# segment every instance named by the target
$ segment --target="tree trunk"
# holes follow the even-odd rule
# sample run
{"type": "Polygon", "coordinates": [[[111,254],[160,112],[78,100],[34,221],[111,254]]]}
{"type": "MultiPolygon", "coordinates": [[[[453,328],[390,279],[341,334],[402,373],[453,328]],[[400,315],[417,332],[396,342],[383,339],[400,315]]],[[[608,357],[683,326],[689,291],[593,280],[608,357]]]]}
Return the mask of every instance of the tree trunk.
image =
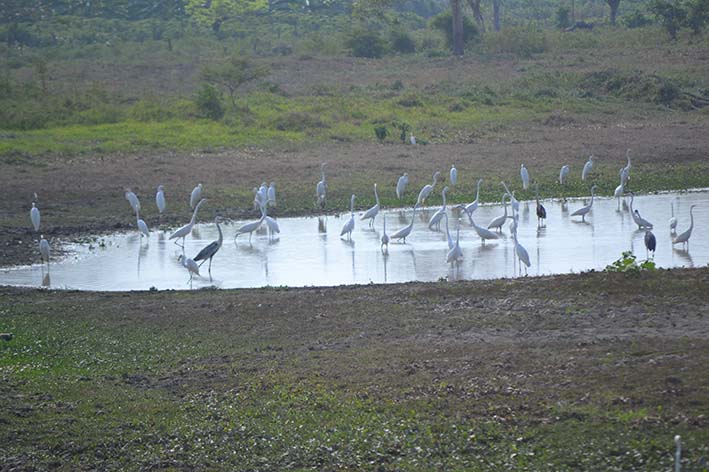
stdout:
{"type": "Polygon", "coordinates": [[[500,16],[501,4],[501,0],[493,0],[493,14],[494,30],[497,32],[501,31],[500,30],[500,16]]]}
{"type": "Polygon", "coordinates": [[[610,22],[612,25],[616,25],[616,20],[618,8],[619,8],[620,0],[607,0],[608,5],[609,5],[611,10],[610,13],[610,22]]]}
{"type": "Polygon", "coordinates": [[[463,27],[463,22],[462,11],[460,1],[462,0],[450,0],[452,16],[453,53],[456,56],[463,56],[464,52],[463,27]]]}
{"type": "Polygon", "coordinates": [[[481,33],[485,33],[485,27],[484,18],[482,14],[480,6],[481,0],[468,0],[468,3],[473,12],[476,23],[477,23],[481,33]]]}

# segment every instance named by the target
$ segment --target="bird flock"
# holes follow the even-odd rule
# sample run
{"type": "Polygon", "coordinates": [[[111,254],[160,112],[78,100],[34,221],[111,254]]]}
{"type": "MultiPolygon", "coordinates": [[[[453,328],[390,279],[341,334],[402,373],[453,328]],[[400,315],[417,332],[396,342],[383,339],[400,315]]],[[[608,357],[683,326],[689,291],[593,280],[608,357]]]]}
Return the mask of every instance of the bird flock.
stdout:
{"type": "MultiPolygon", "coordinates": [[[[480,205],[480,189],[483,179],[477,179],[476,184],[476,198],[472,203],[454,205],[466,219],[484,245],[486,241],[501,239],[505,224],[510,220],[509,229],[520,271],[531,266],[529,254],[518,238],[519,219],[519,202],[504,180],[500,182],[503,191],[501,197],[503,212],[484,225],[476,223],[475,214],[480,205]]],[[[179,264],[189,273],[190,284],[194,275],[200,275],[200,267],[208,261],[210,280],[212,261],[223,245],[223,234],[220,224],[226,221],[218,215],[214,220],[218,233],[218,239],[207,245],[191,258],[184,254],[185,239],[192,231],[196,223],[198,212],[207,201],[203,196],[204,186],[200,183],[190,192],[189,203],[193,213],[189,222],[172,232],[169,237],[183,251],[178,257],[179,264]]],[[[444,186],[441,192],[442,204],[429,219],[427,227],[433,231],[441,231],[444,223],[448,249],[446,263],[458,266],[464,257],[460,245],[460,220],[457,221],[456,238],[452,238],[449,226],[449,208],[447,202],[447,193],[458,184],[458,171],[453,164],[448,174],[450,186],[444,186]]],[[[253,207],[262,213],[259,219],[246,223],[237,229],[234,239],[235,243],[240,235],[249,234],[249,242],[254,232],[265,226],[270,240],[278,237],[281,231],[276,220],[268,215],[268,208],[276,205],[276,187],[274,181],[267,186],[265,182],[254,188],[253,207]]],[[[648,253],[656,251],[656,238],[652,232],[654,225],[642,216],[634,204],[634,193],[625,191],[631,176],[631,159],[629,149],[626,155],[627,162],[619,171],[619,184],[613,194],[618,200],[619,212],[621,199],[630,196],[629,212],[638,229],[645,230],[644,242],[648,253]]],[[[441,179],[441,172],[436,171],[432,176],[432,182],[422,187],[411,211],[410,223],[388,234],[385,215],[382,222],[381,253],[388,254],[390,242],[406,243],[406,239],[411,236],[417,211],[423,207],[441,179]]],[[[40,232],[41,217],[35,193],[29,215],[34,232],[40,234],[38,242],[41,261],[49,267],[50,251],[49,241],[40,232]]],[[[687,249],[694,225],[693,211],[696,205],[689,207],[690,224],[687,230],[677,234],[677,219],[671,205],[672,216],[668,223],[673,245],[680,244],[687,249]]],[[[140,216],[141,204],[137,195],[129,189],[125,189],[124,197],[129,203],[135,215],[138,234],[149,244],[150,228],[140,216]]],[[[315,186],[316,205],[323,211],[326,207],[328,188],[326,172],[327,164],[323,162],[320,166],[320,179],[315,186]]],[[[381,210],[378,186],[374,182],[373,190],[376,203],[358,218],[372,229],[381,210]]],[[[340,237],[350,241],[356,224],[355,209],[356,196],[352,194],[350,198],[350,216],[346,220],[340,232],[340,237]]],[[[580,217],[583,222],[592,211],[597,185],[590,186],[590,202],[572,212],[569,217],[580,217]]],[[[538,228],[546,226],[546,210],[539,198],[539,184],[534,182],[537,223],[538,228]]],[[[164,185],[158,185],[154,200],[158,211],[158,225],[167,207],[164,185]]],[[[404,173],[397,180],[395,191],[397,199],[403,199],[409,184],[409,173],[404,173]]],[[[532,183],[529,169],[522,163],[519,170],[522,190],[529,190],[532,183]]],[[[587,181],[591,177],[595,162],[594,156],[590,156],[583,167],[581,174],[582,181],[587,181]]],[[[559,171],[559,184],[563,186],[568,183],[571,168],[564,164],[559,171]]]]}

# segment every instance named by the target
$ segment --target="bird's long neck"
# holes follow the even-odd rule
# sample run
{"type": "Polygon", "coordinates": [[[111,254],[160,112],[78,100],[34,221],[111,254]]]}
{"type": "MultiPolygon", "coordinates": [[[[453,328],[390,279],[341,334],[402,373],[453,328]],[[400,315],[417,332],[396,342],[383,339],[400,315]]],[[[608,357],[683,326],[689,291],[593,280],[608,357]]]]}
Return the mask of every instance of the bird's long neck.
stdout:
{"type": "Polygon", "coordinates": [[[383,221],[383,233],[386,234],[386,216],[384,216],[383,221]]]}
{"type": "Polygon", "coordinates": [[[379,199],[378,194],[377,187],[375,184],[374,189],[376,204],[379,205],[379,199]]]}
{"type": "Polygon", "coordinates": [[[415,214],[417,209],[417,207],[416,205],[413,209],[412,215],[412,219],[409,226],[412,227],[413,227],[414,222],[415,218],[415,214]]]}
{"type": "Polygon", "coordinates": [[[443,206],[445,209],[446,205],[446,191],[444,188],[444,191],[442,193],[443,206]]]}
{"type": "Polygon", "coordinates": [[[352,217],[354,213],[354,197],[355,196],[351,197],[351,204],[350,206],[351,212],[352,217]]]}
{"type": "Polygon", "coordinates": [[[215,221],[217,227],[218,233],[218,244],[221,245],[223,241],[223,234],[220,226],[218,221],[215,221]]]}
{"type": "Polygon", "coordinates": [[[478,181],[477,184],[477,190],[475,202],[479,200],[479,195],[480,191],[481,181],[478,181]]]}
{"type": "Polygon", "coordinates": [[[203,200],[199,202],[198,203],[195,207],[191,220],[190,220],[192,225],[194,225],[196,220],[196,216],[199,209],[203,202],[203,200]]]}
{"type": "Polygon", "coordinates": [[[690,230],[693,229],[693,208],[690,208],[690,230]]]}

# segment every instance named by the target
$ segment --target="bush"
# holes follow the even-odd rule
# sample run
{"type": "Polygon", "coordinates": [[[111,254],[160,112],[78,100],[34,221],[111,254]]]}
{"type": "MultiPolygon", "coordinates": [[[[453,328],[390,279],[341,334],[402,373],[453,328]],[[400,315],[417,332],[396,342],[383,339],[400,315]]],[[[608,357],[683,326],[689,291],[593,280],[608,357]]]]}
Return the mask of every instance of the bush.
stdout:
{"type": "Polygon", "coordinates": [[[384,126],[376,126],[374,129],[375,134],[379,142],[383,142],[389,134],[388,129],[384,126]]]}
{"type": "Polygon", "coordinates": [[[195,102],[199,116],[217,121],[221,119],[224,115],[224,109],[222,103],[222,93],[214,86],[204,83],[197,93],[195,100],[195,102]]]}
{"type": "Polygon", "coordinates": [[[631,251],[626,251],[622,253],[621,258],[620,258],[605,268],[605,272],[616,272],[630,274],[636,274],[642,271],[654,271],[656,268],[654,261],[648,260],[638,263],[636,257],[631,251]]]}
{"type": "Polygon", "coordinates": [[[350,50],[352,55],[356,57],[376,58],[380,58],[386,53],[386,46],[385,42],[377,32],[364,29],[360,29],[353,31],[347,41],[347,46],[350,50]]]}
{"type": "Polygon", "coordinates": [[[571,21],[570,9],[566,7],[560,6],[556,12],[556,26],[561,29],[565,29],[571,26],[572,22],[571,21]]]}
{"type": "MultiPolygon", "coordinates": [[[[452,50],[453,44],[452,19],[451,11],[447,11],[438,15],[437,15],[432,19],[430,24],[433,29],[436,29],[444,33],[448,47],[452,50]]],[[[476,42],[481,38],[477,27],[469,17],[463,15],[463,38],[465,43],[476,42]]]]}
{"type": "Polygon", "coordinates": [[[414,53],[416,51],[416,47],[415,43],[413,39],[409,34],[402,30],[395,30],[391,32],[391,50],[401,53],[406,54],[414,53]]]}
{"type": "Polygon", "coordinates": [[[629,28],[639,28],[647,26],[653,23],[652,19],[639,10],[635,10],[632,14],[626,16],[623,21],[625,25],[629,28]]]}

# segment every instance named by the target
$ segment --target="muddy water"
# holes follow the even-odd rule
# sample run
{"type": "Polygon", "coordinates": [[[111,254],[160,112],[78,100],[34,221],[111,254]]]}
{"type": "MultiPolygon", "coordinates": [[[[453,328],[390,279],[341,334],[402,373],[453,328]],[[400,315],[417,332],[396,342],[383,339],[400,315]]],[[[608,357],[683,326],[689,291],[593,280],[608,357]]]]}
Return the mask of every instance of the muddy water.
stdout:
{"type": "MultiPolygon", "coordinates": [[[[382,212],[371,229],[357,219],[351,241],[341,238],[340,231],[349,214],[319,218],[278,218],[281,234],[273,240],[263,231],[234,239],[235,232],[245,221],[223,225],[224,245],[212,263],[211,280],[206,263],[190,283],[188,272],[177,261],[183,250],[167,238],[170,232],[152,231],[148,242],[136,233],[120,234],[100,238],[92,244],[71,244],[67,247],[74,255],[49,265],[36,265],[0,269],[0,284],[111,291],[158,289],[186,289],[212,286],[223,288],[274,286],[329,286],[333,285],[469,279],[484,279],[519,276],[519,268],[507,222],[500,239],[483,243],[469,225],[467,217],[462,218],[460,236],[463,258],[458,267],[452,267],[445,262],[448,249],[444,233],[427,229],[428,219],[437,208],[417,212],[412,234],[402,243],[391,242],[388,255],[380,251],[382,212]]],[[[544,201],[548,216],[545,227],[538,228],[534,202],[520,202],[519,242],[526,248],[531,260],[528,275],[561,274],[603,268],[620,257],[623,251],[633,251],[639,259],[645,259],[644,230],[638,230],[626,208],[619,209],[616,199],[597,198],[585,222],[568,215],[585,204],[583,200],[544,201]]],[[[656,264],[661,267],[695,267],[709,264],[709,192],[638,196],[633,206],[653,225],[657,241],[656,264]],[[689,227],[689,206],[695,204],[695,224],[688,251],[672,245],[668,223],[672,203],[678,222],[678,233],[689,227]]],[[[198,226],[186,240],[185,255],[193,258],[200,249],[218,237],[214,223],[198,226]]],[[[386,211],[387,232],[391,234],[410,222],[411,209],[386,211]]],[[[474,215],[476,223],[484,225],[503,212],[501,204],[481,206],[474,215]]],[[[454,239],[459,214],[449,208],[452,235],[454,239]]]]}

